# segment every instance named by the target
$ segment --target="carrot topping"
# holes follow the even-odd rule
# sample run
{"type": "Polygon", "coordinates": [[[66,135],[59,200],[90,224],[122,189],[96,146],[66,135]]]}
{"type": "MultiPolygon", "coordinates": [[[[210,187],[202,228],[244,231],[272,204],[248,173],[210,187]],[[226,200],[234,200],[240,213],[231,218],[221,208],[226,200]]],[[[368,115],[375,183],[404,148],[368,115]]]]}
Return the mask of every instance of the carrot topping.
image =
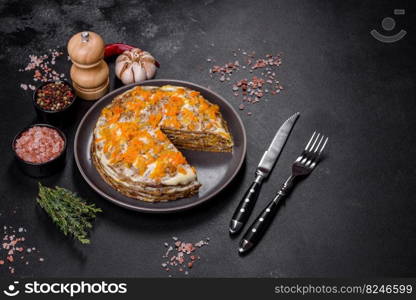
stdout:
{"type": "Polygon", "coordinates": [[[194,130],[208,129],[219,126],[218,120],[219,107],[206,101],[197,91],[187,91],[181,88],[175,90],[159,89],[154,90],[137,86],[128,93],[116,98],[112,105],[103,109],[102,114],[107,123],[99,129],[100,136],[95,139],[96,143],[103,142],[103,151],[109,158],[111,164],[122,163],[129,167],[134,167],[139,175],[143,175],[151,164],[155,165],[149,176],[157,181],[168,175],[172,175],[176,173],[186,174],[187,172],[183,165],[187,164],[186,160],[180,152],[171,147],[171,143],[159,127],[179,129],[194,130]]]}

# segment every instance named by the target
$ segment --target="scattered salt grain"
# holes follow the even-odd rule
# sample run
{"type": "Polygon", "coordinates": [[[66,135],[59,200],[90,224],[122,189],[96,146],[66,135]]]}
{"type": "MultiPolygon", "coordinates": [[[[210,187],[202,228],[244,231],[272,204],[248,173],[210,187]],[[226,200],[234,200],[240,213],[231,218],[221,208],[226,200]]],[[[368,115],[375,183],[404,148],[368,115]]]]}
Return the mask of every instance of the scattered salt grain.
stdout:
{"type": "MultiPolygon", "coordinates": [[[[248,78],[238,80],[232,84],[232,89],[234,97],[239,97],[241,94],[241,101],[248,102],[250,105],[259,102],[267,93],[269,96],[278,94],[283,89],[276,77],[276,71],[280,66],[282,62],[280,54],[276,55],[267,54],[263,57],[256,58],[256,54],[254,51],[250,53],[244,50],[239,49],[231,51],[234,57],[241,56],[240,60],[236,60],[233,62],[226,63],[223,65],[213,65],[209,70],[210,77],[213,78],[218,75],[217,79],[221,82],[230,81],[233,74],[243,70],[249,73],[255,73],[248,78]]],[[[240,110],[244,110],[243,106],[239,105],[240,110]]]]}
{"type": "Polygon", "coordinates": [[[170,252],[173,251],[173,247],[171,246],[170,245],[166,252],[164,256],[164,257],[168,257],[170,252]]]}
{"type": "MultiPolygon", "coordinates": [[[[167,252],[162,256],[165,260],[161,263],[161,267],[167,272],[174,270],[181,272],[184,272],[185,276],[189,274],[189,270],[193,268],[196,261],[200,260],[200,256],[195,254],[199,251],[199,248],[201,248],[209,243],[209,238],[204,239],[206,240],[201,240],[195,243],[185,242],[180,240],[176,237],[172,237],[173,242],[174,241],[173,245],[169,245],[167,252]]],[[[167,243],[164,243],[165,247],[167,243]]]]}
{"type": "MultiPolygon", "coordinates": [[[[26,238],[20,234],[28,231],[22,227],[14,228],[13,226],[9,226],[3,225],[3,236],[0,236],[2,243],[0,246],[0,257],[5,258],[0,260],[0,267],[7,267],[10,274],[14,274],[17,266],[29,264],[29,259],[33,259],[35,255],[40,252],[35,253],[36,248],[32,246],[28,248],[26,244],[25,245],[26,238]]],[[[37,259],[41,262],[43,262],[43,258],[37,259]]]]}
{"type": "MultiPolygon", "coordinates": [[[[65,79],[65,73],[59,73],[49,65],[56,65],[56,59],[64,54],[62,51],[55,49],[49,49],[47,53],[38,56],[33,54],[29,55],[29,61],[25,67],[19,70],[19,72],[32,72],[33,82],[39,83],[37,82],[55,81],[65,79]]],[[[30,90],[34,90],[37,88],[33,85],[24,83],[20,83],[20,88],[26,91],[29,87],[30,90]]]]}

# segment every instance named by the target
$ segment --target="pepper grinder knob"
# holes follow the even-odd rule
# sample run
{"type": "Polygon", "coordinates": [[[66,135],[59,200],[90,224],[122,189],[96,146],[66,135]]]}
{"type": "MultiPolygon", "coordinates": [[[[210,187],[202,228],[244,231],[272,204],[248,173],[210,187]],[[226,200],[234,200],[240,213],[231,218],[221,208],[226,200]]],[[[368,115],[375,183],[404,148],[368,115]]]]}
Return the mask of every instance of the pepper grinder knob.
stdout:
{"type": "Polygon", "coordinates": [[[85,31],[81,33],[82,42],[88,42],[89,40],[89,33],[86,31],[85,31]]]}

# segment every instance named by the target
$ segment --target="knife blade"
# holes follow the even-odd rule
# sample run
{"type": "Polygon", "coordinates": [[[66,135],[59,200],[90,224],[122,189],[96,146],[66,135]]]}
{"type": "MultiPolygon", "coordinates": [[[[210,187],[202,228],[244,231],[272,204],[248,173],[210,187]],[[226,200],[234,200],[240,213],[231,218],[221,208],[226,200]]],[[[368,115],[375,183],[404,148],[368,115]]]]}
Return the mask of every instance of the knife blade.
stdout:
{"type": "Polygon", "coordinates": [[[261,174],[264,178],[268,177],[273,167],[276,162],[279,155],[294,125],[300,114],[297,112],[284,122],[277,132],[270,145],[268,149],[264,153],[257,168],[257,172],[261,174]]]}
{"type": "Polygon", "coordinates": [[[272,170],[286,142],[288,137],[300,114],[298,111],[285,121],[278,130],[268,148],[264,153],[256,170],[256,175],[255,179],[246,192],[236,209],[230,222],[229,229],[230,234],[236,234],[241,230],[248,219],[253,209],[258,197],[263,180],[268,177],[272,170]]]}

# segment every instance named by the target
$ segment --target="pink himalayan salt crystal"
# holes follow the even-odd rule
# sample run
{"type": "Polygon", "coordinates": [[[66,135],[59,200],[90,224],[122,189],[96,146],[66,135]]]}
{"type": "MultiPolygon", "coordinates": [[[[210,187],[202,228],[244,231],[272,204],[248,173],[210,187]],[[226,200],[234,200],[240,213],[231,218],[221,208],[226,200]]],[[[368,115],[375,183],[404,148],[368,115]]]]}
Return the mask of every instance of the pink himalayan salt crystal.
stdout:
{"type": "Polygon", "coordinates": [[[64,147],[64,140],[57,131],[51,128],[40,126],[34,126],[26,131],[16,140],[15,149],[18,156],[22,159],[28,162],[35,163],[44,163],[53,159],[57,157],[62,151],[64,147]]]}

